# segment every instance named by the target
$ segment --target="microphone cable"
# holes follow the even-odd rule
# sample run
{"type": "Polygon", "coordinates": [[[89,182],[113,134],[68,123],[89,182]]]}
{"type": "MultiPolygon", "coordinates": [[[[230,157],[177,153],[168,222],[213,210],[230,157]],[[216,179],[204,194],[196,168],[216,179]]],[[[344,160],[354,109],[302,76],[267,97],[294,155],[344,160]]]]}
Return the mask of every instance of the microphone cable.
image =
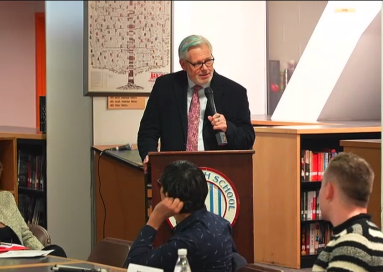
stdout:
{"type": "MultiPolygon", "coordinates": [[[[106,238],[105,237],[105,229],[107,213],[106,211],[106,207],[101,191],[101,187],[100,168],[100,160],[103,153],[108,150],[113,150],[113,148],[109,148],[102,151],[101,151],[98,159],[97,166],[98,179],[99,187],[98,189],[100,197],[104,211],[104,217],[102,227],[102,239],[106,238]]],[[[132,145],[128,144],[124,146],[128,149],[126,150],[131,150],[131,146],[132,145]]]]}
{"type": "MultiPolygon", "coordinates": [[[[102,155],[104,151],[101,151],[101,152],[98,159],[97,167],[98,179],[99,185],[98,192],[99,190],[100,199],[101,199],[104,211],[104,216],[102,228],[102,239],[106,238],[105,237],[105,230],[106,218],[107,214],[106,211],[106,207],[101,191],[101,186],[100,169],[100,160],[102,155]]],[[[97,227],[97,224],[96,225],[97,227]]]]}

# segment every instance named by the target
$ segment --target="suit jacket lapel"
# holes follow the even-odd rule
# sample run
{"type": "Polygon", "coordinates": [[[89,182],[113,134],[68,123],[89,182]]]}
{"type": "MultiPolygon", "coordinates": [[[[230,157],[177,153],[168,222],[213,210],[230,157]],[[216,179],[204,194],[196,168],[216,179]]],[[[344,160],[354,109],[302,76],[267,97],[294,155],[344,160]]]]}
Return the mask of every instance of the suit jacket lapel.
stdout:
{"type": "Polygon", "coordinates": [[[188,84],[186,72],[185,73],[181,73],[179,78],[175,81],[174,86],[174,90],[178,107],[184,135],[183,134],[184,138],[185,142],[186,142],[187,136],[187,127],[188,123],[187,114],[187,96],[188,84]]]}

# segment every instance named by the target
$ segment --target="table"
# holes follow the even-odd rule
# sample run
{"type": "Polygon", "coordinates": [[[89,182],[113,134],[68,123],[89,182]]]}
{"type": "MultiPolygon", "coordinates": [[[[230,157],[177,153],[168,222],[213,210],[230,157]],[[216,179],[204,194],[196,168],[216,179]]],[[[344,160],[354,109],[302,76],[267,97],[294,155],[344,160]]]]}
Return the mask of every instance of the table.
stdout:
{"type": "Polygon", "coordinates": [[[49,256],[34,258],[0,258],[0,269],[6,269],[12,267],[20,267],[37,266],[35,267],[49,265],[53,263],[54,264],[62,264],[69,265],[72,263],[81,262],[78,260],[72,259],[53,256],[49,256]]]}
{"type": "Polygon", "coordinates": [[[5,270],[11,272],[52,272],[51,267],[57,264],[62,265],[72,266],[84,268],[101,268],[106,269],[107,272],[125,272],[128,270],[125,268],[113,267],[105,265],[68,258],[64,258],[52,256],[45,256],[47,257],[31,258],[18,258],[0,259],[0,271],[5,270]]]}

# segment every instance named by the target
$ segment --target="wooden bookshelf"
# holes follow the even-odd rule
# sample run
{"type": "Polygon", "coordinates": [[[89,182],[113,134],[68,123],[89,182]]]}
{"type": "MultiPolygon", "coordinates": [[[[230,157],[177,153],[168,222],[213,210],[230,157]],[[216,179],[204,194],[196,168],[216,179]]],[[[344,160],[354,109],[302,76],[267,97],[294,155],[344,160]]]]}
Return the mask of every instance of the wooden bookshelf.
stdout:
{"type": "Polygon", "coordinates": [[[4,190],[9,191],[13,194],[21,212],[25,217],[27,222],[34,223],[38,221],[31,222],[32,218],[37,219],[33,216],[36,205],[40,207],[39,211],[39,224],[47,229],[46,206],[46,135],[41,133],[37,128],[29,128],[9,126],[0,126],[0,161],[4,167],[0,180],[0,190],[4,190]],[[22,152],[31,161],[27,174],[38,171],[38,174],[32,176],[29,183],[25,184],[25,186],[19,185],[20,177],[19,171],[20,167],[19,158],[22,152]],[[37,162],[34,158],[39,157],[37,162]]]}
{"type": "Polygon", "coordinates": [[[382,227],[381,220],[381,156],[381,139],[358,139],[354,140],[341,140],[340,144],[343,148],[344,152],[351,152],[365,159],[371,166],[375,174],[375,177],[373,185],[373,192],[370,198],[368,208],[368,212],[371,216],[372,221],[380,228],[382,227]]]}
{"type": "Polygon", "coordinates": [[[28,139],[33,140],[31,139],[40,140],[44,140],[46,139],[46,135],[39,131],[39,129],[35,128],[30,128],[11,126],[0,126],[0,138],[9,138],[24,139],[28,139]]]}
{"type": "Polygon", "coordinates": [[[0,178],[0,190],[5,190],[9,191],[13,193],[17,200],[17,164],[16,143],[16,139],[11,137],[7,137],[1,138],[0,136],[0,161],[3,165],[3,169],[2,174],[0,178]]]}
{"type": "Polygon", "coordinates": [[[300,200],[302,190],[300,176],[300,158],[302,149],[316,149],[333,148],[341,152],[340,140],[361,139],[381,139],[381,122],[344,122],[344,124],[318,125],[285,126],[255,127],[256,134],[255,153],[253,161],[254,171],[254,256],[255,262],[295,268],[311,267],[317,256],[301,256],[301,213],[300,200]]]}

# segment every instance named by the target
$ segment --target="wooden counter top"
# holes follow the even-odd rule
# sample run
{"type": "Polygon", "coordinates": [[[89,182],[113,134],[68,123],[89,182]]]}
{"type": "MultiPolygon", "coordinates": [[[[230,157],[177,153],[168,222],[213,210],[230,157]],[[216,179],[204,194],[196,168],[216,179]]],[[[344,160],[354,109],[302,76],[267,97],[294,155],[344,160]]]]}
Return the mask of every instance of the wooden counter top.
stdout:
{"type": "Polygon", "coordinates": [[[0,138],[7,138],[12,137],[10,138],[27,139],[35,139],[39,140],[46,139],[46,135],[39,131],[39,129],[37,128],[17,127],[15,126],[0,126],[0,138]]]}
{"type": "Polygon", "coordinates": [[[261,114],[253,114],[255,115],[251,115],[251,122],[253,126],[286,126],[317,125],[336,125],[357,124],[364,123],[376,125],[377,123],[381,124],[381,120],[369,121],[322,121],[312,122],[290,121],[283,121],[271,120],[271,115],[261,114]]]}
{"type": "MultiPolygon", "coordinates": [[[[102,153],[109,156],[124,162],[132,166],[137,168],[142,169],[143,165],[138,150],[134,148],[135,146],[134,144],[132,150],[125,150],[119,151],[113,150],[115,151],[109,150],[102,153]]],[[[109,148],[112,148],[117,146],[121,146],[122,144],[120,145],[98,145],[92,146],[92,149],[99,152],[103,151],[109,148]]]]}
{"type": "Polygon", "coordinates": [[[341,140],[340,142],[340,146],[346,147],[358,147],[369,148],[380,149],[381,147],[381,139],[359,139],[355,140],[341,140]]]}
{"type": "Polygon", "coordinates": [[[256,133],[266,133],[289,134],[318,134],[341,133],[356,133],[377,132],[381,132],[381,121],[357,121],[353,122],[345,122],[344,124],[340,124],[312,125],[290,126],[280,126],[258,127],[254,127],[256,133]]]}
{"type": "Polygon", "coordinates": [[[112,148],[118,146],[116,145],[96,145],[91,147],[94,148],[92,149],[99,151],[104,151],[106,149],[112,148]]]}
{"type": "Polygon", "coordinates": [[[251,115],[251,122],[253,126],[287,126],[306,125],[312,125],[325,124],[327,123],[319,122],[306,122],[286,121],[281,121],[271,120],[271,115],[265,115],[260,114],[256,115],[251,115]]]}
{"type": "MultiPolygon", "coordinates": [[[[98,151],[104,151],[106,149],[113,148],[115,147],[124,145],[125,144],[120,144],[118,145],[96,145],[92,146],[92,148],[98,151]]],[[[132,150],[137,150],[137,144],[131,144],[132,150]]]]}

